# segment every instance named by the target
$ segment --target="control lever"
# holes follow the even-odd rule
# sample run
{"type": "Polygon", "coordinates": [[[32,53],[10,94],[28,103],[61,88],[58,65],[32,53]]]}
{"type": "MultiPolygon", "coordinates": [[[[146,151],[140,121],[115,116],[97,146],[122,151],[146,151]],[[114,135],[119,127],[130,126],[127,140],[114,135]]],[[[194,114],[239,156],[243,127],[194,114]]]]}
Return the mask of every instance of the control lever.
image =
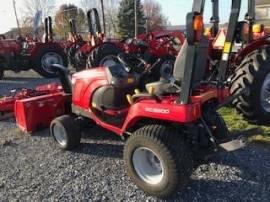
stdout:
{"type": "MultiPolygon", "coordinates": [[[[148,68],[145,68],[144,72],[143,70],[143,74],[147,73],[151,73],[151,70],[157,66],[161,60],[160,57],[153,65],[148,68]]],[[[144,63],[145,66],[148,64],[144,63]]]]}

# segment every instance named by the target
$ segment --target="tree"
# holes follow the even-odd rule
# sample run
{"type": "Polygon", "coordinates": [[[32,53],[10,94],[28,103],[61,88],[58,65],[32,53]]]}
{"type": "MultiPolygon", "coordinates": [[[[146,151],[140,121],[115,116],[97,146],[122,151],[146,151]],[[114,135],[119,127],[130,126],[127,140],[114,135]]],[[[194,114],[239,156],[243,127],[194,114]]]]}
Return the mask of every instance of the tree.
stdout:
{"type": "Polygon", "coordinates": [[[45,18],[53,13],[53,11],[55,4],[55,0],[24,0],[23,8],[22,8],[25,14],[26,18],[34,18],[37,12],[42,12],[42,18],[41,20],[45,19],[45,18]]]}
{"type": "MultiPolygon", "coordinates": [[[[106,32],[107,36],[113,36],[117,33],[118,29],[117,24],[117,19],[119,0],[105,0],[104,3],[105,22],[106,28],[106,32]]],[[[99,0],[81,0],[80,3],[81,7],[84,8],[85,12],[85,13],[90,9],[95,7],[98,10],[101,22],[101,26],[103,23],[102,18],[101,1],[99,0]]]]}
{"type": "MultiPolygon", "coordinates": [[[[135,13],[134,4],[134,0],[121,0],[120,5],[118,16],[118,24],[119,30],[118,32],[119,36],[124,38],[127,37],[135,37],[135,13]]],[[[138,32],[139,34],[144,32],[145,30],[145,20],[143,11],[143,7],[140,0],[136,0],[135,1],[137,1],[137,10],[138,28],[138,32]]]]}
{"type": "Polygon", "coordinates": [[[69,20],[71,19],[75,19],[76,23],[77,30],[79,31],[80,30],[84,32],[86,19],[84,11],[76,6],[72,4],[62,4],[59,9],[56,13],[55,18],[55,22],[54,31],[60,36],[64,37],[69,31],[69,20]]]}
{"type": "Polygon", "coordinates": [[[168,25],[168,21],[167,17],[163,15],[161,5],[155,0],[144,0],[143,7],[144,13],[146,17],[148,20],[148,25],[147,25],[149,29],[148,31],[152,31],[168,25]]]}

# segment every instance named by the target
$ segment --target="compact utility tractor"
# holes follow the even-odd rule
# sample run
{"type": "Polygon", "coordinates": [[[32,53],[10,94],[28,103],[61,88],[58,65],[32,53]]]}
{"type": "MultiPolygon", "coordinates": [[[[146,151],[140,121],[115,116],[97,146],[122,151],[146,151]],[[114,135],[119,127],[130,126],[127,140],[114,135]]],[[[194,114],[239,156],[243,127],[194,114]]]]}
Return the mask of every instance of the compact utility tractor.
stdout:
{"type": "MultiPolygon", "coordinates": [[[[230,66],[228,71],[226,77],[230,86],[230,94],[233,96],[244,90],[248,91],[248,92],[234,99],[233,104],[238,111],[249,121],[261,124],[265,124],[270,122],[270,73],[270,35],[263,34],[263,26],[261,25],[255,24],[255,0],[248,0],[248,10],[244,21],[239,21],[237,24],[237,30],[233,54],[231,54],[230,62],[230,66]]],[[[209,77],[211,78],[217,76],[219,63],[218,62],[222,56],[222,52],[224,48],[228,48],[228,44],[225,43],[226,29],[219,29],[219,0],[212,0],[213,10],[213,16],[211,19],[212,26],[208,35],[211,42],[210,55],[210,60],[209,77]]]]}
{"type": "Polygon", "coordinates": [[[217,109],[228,104],[235,98],[246,92],[242,91],[233,97],[229,96],[226,77],[230,62],[229,60],[235,38],[241,4],[241,0],[232,0],[232,9],[226,37],[226,48],[223,49],[222,58],[219,64],[219,80],[213,81],[205,81],[205,74],[208,66],[207,62],[209,46],[208,38],[203,35],[204,30],[203,15],[205,0],[193,0],[193,11],[188,13],[186,26],[187,37],[176,60],[173,75],[169,81],[163,79],[157,82],[147,84],[144,92],[137,89],[139,85],[141,76],[145,71],[140,65],[136,66],[131,61],[137,60],[144,63],[143,59],[127,54],[121,54],[117,57],[121,63],[113,66],[95,68],[76,73],[71,78],[65,67],[53,64],[52,69],[58,72],[66,95],[70,97],[70,107],[71,113],[57,118],[52,121],[50,128],[52,136],[62,149],[70,150],[80,145],[81,133],[80,121],[87,120],[113,132],[126,140],[124,151],[124,157],[127,173],[137,186],[149,194],[161,197],[167,197],[184,187],[188,182],[194,166],[193,162],[204,153],[214,153],[220,151],[231,151],[244,147],[246,138],[245,133],[230,135],[222,117],[218,114],[217,109]]]}
{"type": "Polygon", "coordinates": [[[19,36],[17,40],[4,39],[6,40],[0,40],[0,79],[3,78],[5,70],[11,70],[17,72],[24,70],[28,70],[33,69],[41,75],[48,78],[57,76],[54,72],[50,71],[50,65],[55,63],[67,66],[67,59],[63,49],[60,44],[53,41],[52,22],[51,16],[45,19],[45,31],[44,42],[28,41],[19,36]]]}

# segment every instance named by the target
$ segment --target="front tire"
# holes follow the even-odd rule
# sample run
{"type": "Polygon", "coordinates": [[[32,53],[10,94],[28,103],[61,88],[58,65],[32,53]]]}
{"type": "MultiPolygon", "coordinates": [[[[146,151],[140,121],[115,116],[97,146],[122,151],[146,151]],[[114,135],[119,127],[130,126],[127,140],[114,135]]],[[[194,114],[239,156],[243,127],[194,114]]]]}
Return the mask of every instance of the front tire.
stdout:
{"type": "Polygon", "coordinates": [[[149,125],[137,130],[137,131],[128,139],[124,149],[124,158],[127,172],[136,185],[148,194],[162,198],[167,197],[174,193],[178,190],[184,188],[189,180],[191,173],[192,175],[193,163],[192,156],[182,136],[172,128],[159,125],[149,125]]]}
{"type": "Polygon", "coordinates": [[[88,60],[89,64],[90,67],[92,68],[102,66],[110,66],[115,65],[120,63],[117,58],[118,54],[122,52],[120,49],[113,44],[109,43],[105,43],[94,49],[91,53],[88,60]]]}
{"type": "Polygon", "coordinates": [[[270,122],[270,46],[267,46],[255,51],[250,54],[246,58],[242,63],[236,70],[232,77],[230,91],[232,95],[236,94],[240,92],[244,89],[248,89],[249,92],[248,95],[243,95],[234,100],[233,104],[237,110],[239,112],[249,121],[253,123],[262,124],[266,124],[270,122]]]}
{"type": "Polygon", "coordinates": [[[68,63],[66,55],[63,50],[50,48],[46,48],[40,51],[40,52],[33,62],[34,68],[40,75],[46,78],[53,78],[58,76],[58,74],[49,67],[53,64],[59,64],[65,66],[63,67],[67,67],[68,65],[68,63]]]}
{"type": "Polygon", "coordinates": [[[50,128],[51,135],[52,135],[54,139],[58,144],[61,149],[66,150],[71,150],[75,148],[80,144],[81,136],[81,132],[79,126],[78,128],[78,123],[75,122],[74,118],[68,115],[64,115],[64,116],[59,117],[52,121],[50,128]]]}

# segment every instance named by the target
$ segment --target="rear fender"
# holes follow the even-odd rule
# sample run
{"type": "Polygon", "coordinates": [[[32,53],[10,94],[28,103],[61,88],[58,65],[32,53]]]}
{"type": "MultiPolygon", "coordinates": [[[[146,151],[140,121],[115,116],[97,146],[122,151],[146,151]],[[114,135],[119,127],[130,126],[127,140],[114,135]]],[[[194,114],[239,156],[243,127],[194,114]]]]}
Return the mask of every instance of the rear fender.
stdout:
{"type": "Polygon", "coordinates": [[[268,45],[270,45],[270,35],[263,37],[257,40],[256,40],[248,45],[242,50],[239,52],[235,60],[235,64],[237,65],[241,65],[240,64],[245,57],[252,52],[258,49],[263,46],[268,45]]]}
{"type": "Polygon", "coordinates": [[[48,48],[56,50],[63,50],[62,46],[58,43],[53,42],[49,42],[47,43],[37,43],[31,48],[30,48],[29,52],[32,61],[33,60],[40,54],[40,52],[44,49],[48,49],[48,48]]]}
{"type": "Polygon", "coordinates": [[[157,103],[156,101],[152,100],[144,100],[146,101],[141,101],[133,105],[130,109],[125,122],[122,127],[121,132],[123,133],[133,126],[139,121],[143,119],[145,120],[149,119],[150,120],[154,120],[168,122],[181,124],[185,124],[193,122],[199,119],[201,115],[201,108],[200,103],[191,104],[187,105],[179,105],[168,103],[157,103]]]}

